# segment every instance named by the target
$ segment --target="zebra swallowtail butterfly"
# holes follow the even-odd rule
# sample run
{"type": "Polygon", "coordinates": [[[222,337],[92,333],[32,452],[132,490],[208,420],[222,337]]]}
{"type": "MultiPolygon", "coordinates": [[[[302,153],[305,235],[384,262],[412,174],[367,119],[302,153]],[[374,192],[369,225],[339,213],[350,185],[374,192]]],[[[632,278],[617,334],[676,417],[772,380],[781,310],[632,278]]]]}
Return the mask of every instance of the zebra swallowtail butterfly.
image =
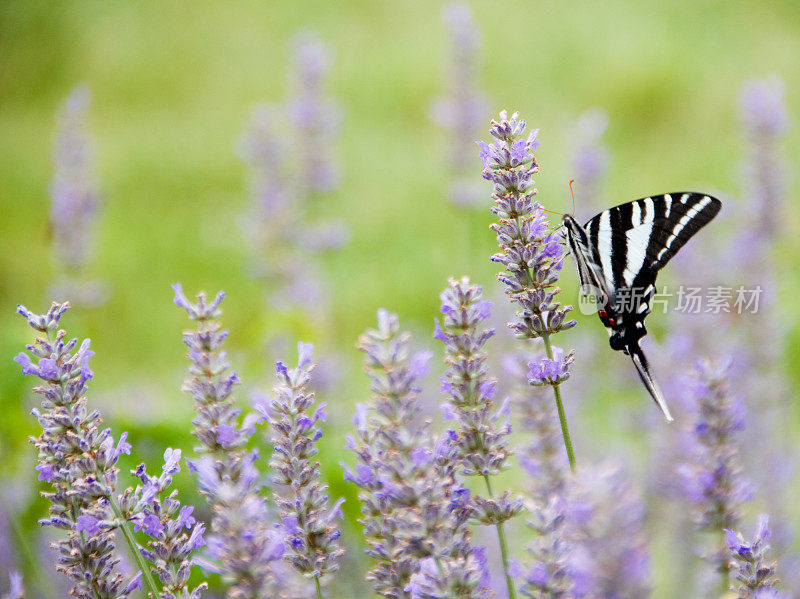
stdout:
{"type": "Polygon", "coordinates": [[[693,192],[678,192],[648,197],[610,208],[600,213],[582,226],[570,215],[565,215],[563,222],[570,251],[577,264],[582,294],[594,294],[599,317],[609,332],[611,348],[630,356],[643,383],[668,421],[673,420],[659,388],[650,371],[648,362],[639,345],[640,339],[646,335],[644,320],[650,312],[657,273],[697,231],[713,219],[720,210],[721,202],[712,196],[693,192]]]}

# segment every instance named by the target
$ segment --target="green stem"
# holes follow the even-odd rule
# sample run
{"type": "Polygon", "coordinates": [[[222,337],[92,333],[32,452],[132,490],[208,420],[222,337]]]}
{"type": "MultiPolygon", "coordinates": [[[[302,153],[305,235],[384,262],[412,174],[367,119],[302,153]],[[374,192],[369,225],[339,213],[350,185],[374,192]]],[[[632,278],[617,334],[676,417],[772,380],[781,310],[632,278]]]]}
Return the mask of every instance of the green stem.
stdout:
{"type": "Polygon", "coordinates": [[[108,499],[117,518],[120,522],[120,527],[132,553],[137,563],[138,568],[142,571],[145,582],[153,598],[158,597],[158,590],[149,567],[140,552],[132,532],[128,523],[122,514],[113,496],[109,496],[108,499]]]}
{"type": "MultiPolygon", "coordinates": [[[[574,473],[576,469],[576,465],[574,452],[569,432],[566,416],[561,397],[559,385],[554,385],[553,389],[561,427],[563,437],[571,471],[574,473]]],[[[553,355],[549,333],[544,333],[542,337],[548,359],[553,360],[553,355]]]]}
{"type": "Polygon", "coordinates": [[[317,576],[314,578],[315,582],[317,599],[324,599],[324,598],[321,587],[320,578],[317,576]]]}
{"type": "MultiPolygon", "coordinates": [[[[507,543],[503,522],[498,522],[496,526],[503,565],[503,568],[507,586],[508,595],[508,599],[516,599],[516,592],[513,580],[509,573],[509,559],[507,543]]],[[[485,474],[483,477],[486,483],[487,490],[489,497],[493,499],[493,493],[489,476],[485,474]]]]}

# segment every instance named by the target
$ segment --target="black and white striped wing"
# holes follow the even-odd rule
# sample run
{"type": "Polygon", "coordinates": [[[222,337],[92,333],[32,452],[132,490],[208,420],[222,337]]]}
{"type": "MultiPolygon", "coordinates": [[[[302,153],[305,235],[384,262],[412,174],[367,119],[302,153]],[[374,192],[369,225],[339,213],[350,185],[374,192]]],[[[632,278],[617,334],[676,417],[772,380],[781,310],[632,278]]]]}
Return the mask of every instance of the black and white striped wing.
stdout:
{"type": "Polygon", "coordinates": [[[678,192],[643,198],[605,210],[587,222],[584,226],[589,240],[599,259],[606,286],[613,293],[612,304],[631,298],[639,298],[626,307],[620,306],[622,312],[632,312],[642,319],[650,310],[649,301],[652,297],[657,272],[680,250],[692,236],[719,212],[722,203],[710,195],[691,192],[678,192]]]}

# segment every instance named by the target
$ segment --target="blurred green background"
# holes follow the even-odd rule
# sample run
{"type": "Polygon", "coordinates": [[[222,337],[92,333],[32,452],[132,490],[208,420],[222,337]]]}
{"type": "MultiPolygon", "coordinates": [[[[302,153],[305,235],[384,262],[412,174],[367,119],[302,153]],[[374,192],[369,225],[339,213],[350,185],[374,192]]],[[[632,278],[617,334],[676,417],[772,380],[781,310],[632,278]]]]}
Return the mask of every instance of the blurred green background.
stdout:
{"type": "MultiPolygon", "coordinates": [[[[48,307],[47,288],[53,276],[47,228],[55,112],[75,85],[84,81],[93,92],[88,121],[96,153],[96,173],[104,199],[91,275],[110,284],[111,300],[96,308],[74,308],[63,321],[71,335],[92,338],[94,379],[89,397],[99,399],[115,431],[130,430],[137,459],[156,460],[167,444],[190,450],[190,399],[178,391],[186,368],[180,333],[188,322],[172,303],[171,282],[182,281],[186,292],[226,290],[224,309],[231,357],[246,383],[269,380],[270,368],[260,346],[266,330],[277,325],[264,309],[262,287],[243,268],[249,251],[239,223],[250,201],[245,168],[233,152],[254,104],[286,98],[290,39],[298,30],[313,29],[335,54],[329,91],[346,112],[336,148],[344,183],[319,206],[319,217],[337,216],[349,223],[351,243],[321,258],[332,288],[332,320],[324,330],[293,320],[292,334],[327,348],[338,347],[350,362],[348,382],[327,402],[335,407],[322,454],[333,494],[354,493],[342,485],[339,467],[352,406],[368,394],[354,343],[381,306],[394,310],[426,343],[447,276],[466,274],[495,292],[494,267],[486,258],[495,248],[488,210],[467,215],[447,203],[446,135],[429,122],[430,102],[443,91],[447,40],[439,2],[407,1],[129,3],[6,1],[0,5],[0,430],[0,473],[5,481],[34,481],[28,434],[35,434],[28,381],[11,360],[31,338],[31,332],[13,312],[18,301],[39,312],[48,307]]],[[[612,155],[605,196],[613,204],[667,190],[690,188],[736,193],[741,189],[743,146],[737,101],[741,84],[750,78],[776,75],[784,81],[789,114],[796,119],[800,90],[800,5],[796,1],[548,2],[470,2],[483,36],[481,86],[491,99],[491,117],[503,108],[521,111],[531,127],[540,127],[538,196],[551,210],[569,210],[570,148],[575,119],[587,108],[599,106],[610,116],[605,141],[612,155]]],[[[790,331],[785,370],[800,384],[800,332],[794,307],[800,284],[794,265],[800,238],[791,234],[780,242],[781,302],[790,331]]],[[[612,397],[592,398],[596,428],[617,430],[602,409],[612,397]]],[[[800,136],[795,126],[782,145],[791,162],[800,155],[800,136]]],[[[46,507],[40,502],[27,507],[25,530],[31,533],[46,507]]],[[[569,297],[574,297],[575,280],[571,266],[563,280],[569,297]]],[[[799,213],[793,206],[784,228],[796,231],[799,213]]],[[[349,527],[358,506],[348,502],[349,527]]],[[[605,347],[605,336],[597,329],[597,345],[605,347]]],[[[798,431],[798,422],[787,422],[787,431],[798,431]]],[[[634,389],[631,405],[643,399],[634,389]]]]}

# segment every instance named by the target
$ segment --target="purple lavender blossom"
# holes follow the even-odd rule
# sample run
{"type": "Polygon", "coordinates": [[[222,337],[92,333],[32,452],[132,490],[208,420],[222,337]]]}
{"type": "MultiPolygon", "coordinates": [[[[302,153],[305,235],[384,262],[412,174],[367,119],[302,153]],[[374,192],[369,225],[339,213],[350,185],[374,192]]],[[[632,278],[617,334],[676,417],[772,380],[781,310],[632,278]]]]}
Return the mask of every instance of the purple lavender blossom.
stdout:
{"type": "Polygon", "coordinates": [[[574,349],[568,355],[564,357],[564,350],[558,347],[553,347],[553,359],[545,358],[541,358],[537,361],[532,361],[529,365],[528,378],[529,384],[533,386],[553,385],[559,385],[570,377],[570,370],[574,360],[574,349]]]}
{"type": "Polygon", "coordinates": [[[85,393],[93,374],[87,363],[93,354],[88,338],[79,345],[77,339],[66,340],[66,331],[58,329],[60,318],[69,307],[68,303],[54,303],[45,315],[37,315],[20,305],[17,310],[34,330],[46,334],[25,347],[38,360],[34,362],[27,353],[21,353],[14,359],[22,368],[23,374],[39,377],[42,384],[34,388],[34,392],[42,396],[41,407],[31,410],[44,430],[33,442],[38,450],[40,477],[52,486],[52,490],[41,494],[51,501],[49,518],[41,520],[41,524],[67,531],[67,538],[53,544],[60,550],[56,570],[68,576],[74,585],[71,592],[75,596],[89,599],[127,597],[139,584],[139,575],[128,581],[116,568],[118,562],[113,531],[124,524],[116,519],[113,509],[118,470],[116,464],[120,454],[130,452],[124,433],[115,447],[109,429],[100,429],[101,416],[98,411],[88,411],[85,393]]]}
{"type": "Polygon", "coordinates": [[[479,67],[480,33],[468,5],[458,2],[451,2],[444,7],[442,14],[450,35],[448,66],[446,77],[447,88],[444,95],[434,102],[431,109],[431,119],[449,133],[450,148],[447,153],[453,178],[449,192],[449,199],[454,205],[464,208],[473,208],[483,204],[484,198],[477,178],[471,176],[472,142],[478,134],[488,107],[488,100],[485,94],[478,89],[477,81],[479,67]]]}
{"type": "Polygon", "coordinates": [[[533,176],[540,169],[532,152],[540,145],[537,140],[538,130],[531,131],[527,138],[522,138],[527,124],[515,112],[509,119],[506,111],[501,111],[500,121],[492,120],[490,132],[495,141],[491,144],[477,142],[481,149],[480,156],[483,162],[483,177],[494,184],[492,196],[495,205],[490,209],[499,219],[492,227],[496,234],[500,252],[492,256],[491,260],[505,266],[505,271],[498,274],[498,280],[506,286],[506,292],[512,302],[519,306],[516,322],[509,323],[509,327],[518,338],[525,339],[541,338],[544,342],[547,361],[531,367],[534,384],[541,384],[551,378],[567,453],[572,468],[575,462],[560,393],[559,383],[566,379],[574,352],[560,353],[559,363],[553,364],[555,356],[550,340],[551,335],[573,327],[577,321],[565,319],[572,307],[562,305],[554,299],[560,291],[556,285],[561,267],[563,250],[559,234],[547,234],[548,221],[540,204],[533,199],[537,192],[533,185],[533,176]]]}
{"type": "Polygon", "coordinates": [[[359,460],[354,472],[345,467],[345,479],[359,485],[368,555],[378,562],[367,575],[380,595],[391,598],[432,596],[424,593],[438,592],[440,596],[485,595],[485,570],[472,544],[466,521],[469,513],[461,498],[466,492],[455,480],[458,463],[454,435],[449,433],[432,445],[429,422],[420,419],[418,380],[426,373],[430,352],[409,353],[410,334],[400,332],[398,317],[382,309],[378,313],[378,328],[369,330],[360,337],[358,347],[365,355],[365,369],[371,381],[372,399],[368,405],[359,405],[356,418],[357,438],[348,437],[348,445],[356,454],[359,460]]]}
{"type": "Polygon", "coordinates": [[[325,576],[337,570],[339,558],[345,553],[339,542],[341,532],[334,521],[341,516],[340,506],[343,499],[329,507],[326,486],[319,483],[319,463],[312,461],[318,452],[316,441],[323,435],[317,424],[326,420],[325,404],[320,404],[314,412],[309,412],[314,403],[314,393],[307,390],[315,364],[311,360],[312,348],[310,344],[298,343],[298,367],[290,369],[284,362],[277,362],[274,396],[269,405],[269,419],[272,430],[271,443],[274,448],[270,465],[273,470],[273,482],[283,491],[276,494],[275,500],[280,510],[286,547],[285,559],[291,563],[298,572],[315,581],[318,597],[321,597],[321,582],[325,576]]]}
{"type": "Polygon", "coordinates": [[[757,531],[753,542],[746,542],[740,533],[725,528],[726,543],[732,560],[732,573],[735,580],[740,584],[731,585],[731,590],[735,590],[742,599],[749,599],[780,596],[775,587],[779,581],[775,574],[777,562],[766,560],[770,547],[767,542],[771,537],[771,532],[769,528],[769,517],[765,514],[760,514],[758,521],[757,531]]]}
{"type": "Polygon", "coordinates": [[[785,163],[778,150],[779,139],[787,133],[789,123],[783,98],[784,94],[784,85],[778,78],[748,82],[743,88],[740,95],[740,110],[744,126],[745,136],[750,145],[750,153],[746,165],[749,188],[746,194],[750,202],[747,211],[750,215],[757,214],[756,233],[767,238],[774,237],[780,230],[780,216],[783,211],[787,187],[787,179],[785,173],[785,163]]]}
{"type": "Polygon", "coordinates": [[[333,160],[333,146],[341,119],[341,111],[335,103],[325,97],[325,81],[333,58],[315,34],[305,33],[297,35],[293,44],[292,73],[292,95],[286,105],[264,106],[254,110],[248,132],[240,145],[240,154],[250,168],[254,206],[246,218],[246,226],[254,248],[254,275],[266,282],[271,303],[285,310],[298,305],[309,311],[326,304],[327,289],[313,255],[321,251],[336,249],[348,241],[348,227],[340,220],[314,221],[315,201],[339,185],[339,171],[333,160]]]}
{"type": "Polygon", "coordinates": [[[335,140],[342,117],[341,109],[335,102],[325,96],[326,80],[334,59],[330,51],[314,32],[302,32],[295,36],[292,43],[292,62],[293,90],[288,106],[288,113],[296,132],[299,153],[298,162],[306,175],[299,182],[305,190],[304,195],[311,197],[319,193],[329,192],[338,185],[340,178],[339,170],[333,160],[332,144],[335,140]]]}
{"type": "Polygon", "coordinates": [[[719,363],[706,360],[696,362],[693,392],[696,399],[696,411],[693,440],[693,460],[681,466],[679,472],[684,483],[686,497],[693,505],[693,519],[697,528],[720,536],[715,548],[706,553],[706,557],[720,573],[727,589],[728,571],[728,552],[723,545],[720,530],[738,528],[742,519],[741,508],[743,503],[752,500],[752,490],[743,477],[736,437],[744,427],[744,410],[741,397],[734,394],[730,386],[729,361],[719,363]]]}
{"type": "Polygon", "coordinates": [[[87,131],[86,120],[90,99],[89,89],[85,86],[79,86],[70,94],[60,112],[57,134],[53,152],[55,170],[50,189],[52,200],[50,220],[53,244],[53,259],[58,277],[53,290],[56,295],[69,298],[87,304],[95,304],[103,300],[104,290],[99,282],[86,280],[86,270],[92,254],[95,227],[101,200],[93,176],[93,160],[91,144],[87,131]]]}
{"type": "Polygon", "coordinates": [[[532,386],[528,380],[528,364],[534,363],[540,357],[525,351],[504,358],[505,377],[514,382],[511,392],[511,403],[523,429],[532,440],[519,451],[519,462],[530,478],[528,489],[528,526],[537,534],[527,548],[530,559],[527,563],[516,562],[511,573],[517,580],[521,594],[529,597],[570,598],[571,580],[567,566],[569,543],[564,534],[565,516],[564,494],[569,472],[569,466],[561,446],[561,434],[558,428],[556,410],[547,388],[543,386],[532,386]]]}
{"type": "Polygon", "coordinates": [[[22,576],[19,572],[15,571],[9,572],[9,589],[7,593],[3,594],[2,599],[22,599],[25,593],[23,585],[22,576]]]}
{"type": "Polygon", "coordinates": [[[421,488],[425,490],[419,507],[425,527],[423,534],[410,548],[423,558],[404,590],[408,594],[398,596],[419,599],[435,597],[474,597],[478,599],[487,599],[493,595],[484,548],[472,546],[468,523],[473,516],[470,492],[458,483],[456,476],[458,470],[460,449],[453,431],[448,431],[437,439],[432,451],[426,454],[432,465],[421,488]],[[428,540],[427,548],[419,543],[428,540]]]}
{"type": "Polygon", "coordinates": [[[507,460],[511,453],[507,442],[511,431],[506,405],[495,406],[496,381],[489,376],[484,346],[494,333],[494,329],[478,330],[482,323],[489,318],[491,303],[482,299],[482,288],[471,284],[466,276],[459,281],[451,278],[448,288],[441,293],[443,321],[443,329],[437,320],[434,337],[444,343],[446,371],[441,380],[441,391],[448,396],[457,427],[456,443],[458,447],[461,473],[467,476],[481,476],[486,484],[488,497],[472,496],[473,519],[484,524],[494,524],[497,528],[510,598],[514,596],[513,583],[508,573],[508,559],[503,523],[523,510],[521,500],[512,496],[508,489],[500,497],[494,497],[490,479],[508,467],[507,460]]]}
{"type": "Polygon", "coordinates": [[[568,569],[572,584],[572,597],[623,597],[633,599],[649,597],[651,592],[650,577],[650,560],[643,532],[645,513],[643,504],[618,465],[610,463],[601,463],[581,471],[569,483],[566,494],[565,517],[565,534],[569,544],[568,569]]]}
{"type": "Polygon", "coordinates": [[[190,505],[181,505],[175,489],[163,497],[172,483],[173,477],[180,469],[181,450],[169,448],[164,453],[165,464],[159,477],[147,475],[144,463],[131,473],[142,482],[134,489],[129,487],[119,498],[120,512],[129,520],[133,522],[135,531],[141,530],[150,537],[145,548],[141,548],[142,555],[153,564],[152,570],[164,586],[161,595],[164,599],[182,597],[199,599],[208,586],[205,582],[192,589],[187,586],[193,563],[193,554],[206,544],[202,537],[206,526],[196,521],[192,514],[194,508],[190,505]]]}
{"type": "Polygon", "coordinates": [[[190,469],[197,474],[200,491],[206,498],[212,511],[211,534],[208,539],[210,563],[205,565],[207,569],[218,571],[229,585],[232,596],[256,598],[278,593],[278,583],[275,578],[274,566],[283,556],[282,542],[270,525],[270,516],[266,503],[260,495],[260,475],[254,463],[258,455],[245,447],[254,432],[259,415],[249,414],[242,419],[232,396],[233,387],[240,382],[236,373],[232,373],[222,346],[228,334],[216,320],[221,313],[219,306],[225,294],[221,292],[209,303],[203,293],[197,295],[197,303],[188,302],[179,284],[174,284],[175,303],[186,311],[190,319],[196,322],[196,330],[184,332],[184,342],[189,349],[187,356],[191,362],[190,377],[185,380],[183,390],[192,394],[196,410],[193,433],[200,443],[194,450],[202,454],[199,459],[190,463],[190,469]]]}

